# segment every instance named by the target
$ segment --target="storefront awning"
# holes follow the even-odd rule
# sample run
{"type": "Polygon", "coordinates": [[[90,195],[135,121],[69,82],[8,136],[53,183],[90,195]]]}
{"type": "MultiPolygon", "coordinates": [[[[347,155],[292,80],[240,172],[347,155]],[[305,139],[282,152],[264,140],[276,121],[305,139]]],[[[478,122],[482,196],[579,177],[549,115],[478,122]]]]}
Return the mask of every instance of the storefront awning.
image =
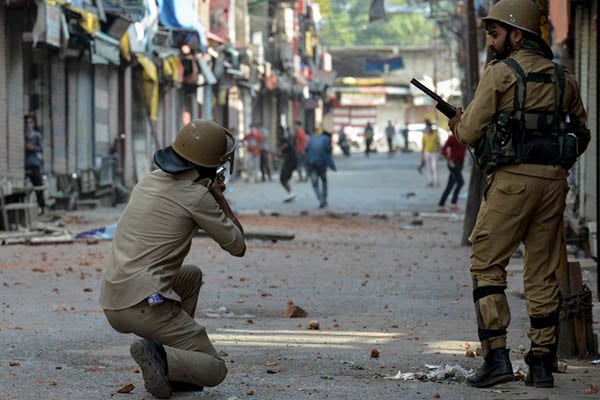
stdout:
{"type": "Polygon", "coordinates": [[[94,39],[91,48],[91,58],[92,64],[109,64],[120,65],[120,43],[115,39],[101,32],[97,32],[92,35],[94,39]]]}
{"type": "Polygon", "coordinates": [[[151,59],[141,54],[136,53],[136,58],[142,69],[143,90],[150,118],[152,121],[156,121],[158,118],[159,86],[158,77],[158,69],[151,59]]]}
{"type": "Polygon", "coordinates": [[[96,14],[80,8],[69,6],[68,7],[69,10],[81,16],[81,20],[79,24],[87,33],[91,35],[100,31],[100,26],[98,18],[96,14]]]}
{"type": "Polygon", "coordinates": [[[198,19],[198,15],[196,7],[196,3],[192,0],[158,0],[159,14],[159,20],[162,25],[167,27],[189,29],[196,31],[199,37],[199,47],[202,52],[206,51],[207,42],[205,29],[200,23],[198,19]]]}
{"type": "Polygon", "coordinates": [[[38,42],[46,43],[56,47],[60,47],[69,40],[69,31],[66,19],[59,5],[55,4],[51,4],[47,2],[43,2],[38,5],[38,10],[36,20],[32,32],[33,44],[34,48],[38,42]]]}

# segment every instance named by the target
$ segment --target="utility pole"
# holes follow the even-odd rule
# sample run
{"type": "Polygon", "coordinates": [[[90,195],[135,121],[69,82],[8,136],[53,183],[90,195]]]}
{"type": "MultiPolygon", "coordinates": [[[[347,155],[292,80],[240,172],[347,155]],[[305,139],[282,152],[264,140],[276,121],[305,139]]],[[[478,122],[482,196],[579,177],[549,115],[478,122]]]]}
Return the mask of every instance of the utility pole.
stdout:
{"type": "MultiPolygon", "coordinates": [[[[464,101],[464,105],[463,109],[470,103],[472,99],[479,80],[479,71],[476,24],[475,17],[474,0],[466,0],[467,38],[465,42],[467,45],[467,65],[466,78],[467,76],[466,92],[463,97],[464,101]]],[[[465,212],[465,218],[463,226],[463,234],[461,244],[467,246],[471,244],[468,239],[475,225],[482,197],[484,186],[484,176],[478,167],[473,163],[471,169],[471,175],[469,183],[467,202],[465,212]]]]}

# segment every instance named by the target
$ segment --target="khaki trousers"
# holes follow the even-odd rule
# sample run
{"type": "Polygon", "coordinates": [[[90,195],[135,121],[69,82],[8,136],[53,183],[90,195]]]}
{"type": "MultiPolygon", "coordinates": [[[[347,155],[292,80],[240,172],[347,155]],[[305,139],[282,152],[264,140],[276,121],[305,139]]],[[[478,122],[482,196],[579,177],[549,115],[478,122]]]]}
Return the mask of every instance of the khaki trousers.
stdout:
{"type": "Polygon", "coordinates": [[[568,186],[564,175],[551,179],[511,173],[500,170],[496,172],[488,186],[470,239],[472,246],[470,269],[474,285],[474,298],[480,336],[484,350],[506,347],[506,330],[510,322],[510,312],[504,291],[507,285],[506,270],[509,260],[521,242],[525,245],[523,278],[528,314],[532,325],[527,334],[533,346],[550,347],[555,344],[556,326],[549,323],[558,318],[559,296],[557,273],[560,263],[560,247],[564,246],[563,233],[563,214],[568,186]]]}
{"type": "Polygon", "coordinates": [[[190,383],[201,386],[215,386],[222,382],[227,374],[227,370],[224,360],[220,357],[207,336],[205,327],[197,323],[194,318],[199,293],[202,283],[202,272],[198,267],[190,265],[184,265],[176,275],[174,280],[173,289],[180,295],[182,303],[165,299],[164,303],[150,307],[146,301],[123,310],[105,310],[105,314],[111,326],[120,333],[133,333],[143,338],[156,340],[163,344],[166,352],[168,369],[167,377],[170,381],[190,383]]]}

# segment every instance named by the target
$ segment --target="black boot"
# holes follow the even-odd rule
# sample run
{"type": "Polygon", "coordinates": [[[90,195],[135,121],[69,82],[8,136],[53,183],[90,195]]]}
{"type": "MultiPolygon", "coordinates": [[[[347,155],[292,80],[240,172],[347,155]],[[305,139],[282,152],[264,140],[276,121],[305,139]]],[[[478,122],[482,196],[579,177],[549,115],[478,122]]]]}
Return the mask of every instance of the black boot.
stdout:
{"type": "Polygon", "coordinates": [[[540,388],[552,388],[554,385],[554,379],[552,373],[555,358],[553,353],[536,353],[529,351],[525,357],[525,361],[529,367],[528,373],[525,379],[525,384],[529,386],[534,386],[540,388]]]}
{"type": "Polygon", "coordinates": [[[141,368],[146,390],[151,393],[154,397],[161,399],[169,399],[173,393],[169,382],[167,378],[168,369],[165,350],[161,344],[154,340],[143,339],[141,340],[135,340],[130,347],[130,352],[133,358],[141,368]]]}
{"type": "Polygon", "coordinates": [[[199,386],[191,383],[172,381],[169,381],[170,384],[173,392],[196,392],[203,391],[203,386],[199,386]]]}
{"type": "Polygon", "coordinates": [[[510,362],[508,349],[501,348],[490,350],[484,358],[484,363],[480,368],[475,375],[467,378],[467,383],[471,386],[481,388],[490,387],[505,382],[514,381],[514,375],[511,362],[510,362]]]}

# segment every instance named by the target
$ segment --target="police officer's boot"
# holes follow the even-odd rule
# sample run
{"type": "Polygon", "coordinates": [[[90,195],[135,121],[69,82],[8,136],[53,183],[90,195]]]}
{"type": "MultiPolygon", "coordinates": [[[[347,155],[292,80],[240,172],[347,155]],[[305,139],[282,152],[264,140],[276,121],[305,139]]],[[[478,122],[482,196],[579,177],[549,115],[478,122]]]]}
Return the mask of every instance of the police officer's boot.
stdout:
{"type": "Polygon", "coordinates": [[[490,387],[505,382],[514,381],[514,375],[511,363],[509,357],[509,350],[504,348],[499,349],[490,349],[484,357],[484,363],[479,369],[475,375],[467,378],[467,383],[471,386],[481,388],[490,387]]]}
{"type": "Polygon", "coordinates": [[[167,377],[168,369],[166,355],[164,348],[161,343],[155,340],[143,339],[141,340],[135,340],[130,347],[130,352],[133,358],[141,368],[146,390],[151,393],[154,397],[161,399],[169,399],[172,394],[172,389],[167,377]]]}
{"type": "Polygon", "coordinates": [[[540,388],[552,388],[554,385],[554,379],[552,373],[556,356],[551,352],[544,353],[538,352],[534,352],[530,350],[525,357],[525,361],[529,368],[529,370],[525,379],[525,384],[529,386],[534,386],[540,388]]]}

